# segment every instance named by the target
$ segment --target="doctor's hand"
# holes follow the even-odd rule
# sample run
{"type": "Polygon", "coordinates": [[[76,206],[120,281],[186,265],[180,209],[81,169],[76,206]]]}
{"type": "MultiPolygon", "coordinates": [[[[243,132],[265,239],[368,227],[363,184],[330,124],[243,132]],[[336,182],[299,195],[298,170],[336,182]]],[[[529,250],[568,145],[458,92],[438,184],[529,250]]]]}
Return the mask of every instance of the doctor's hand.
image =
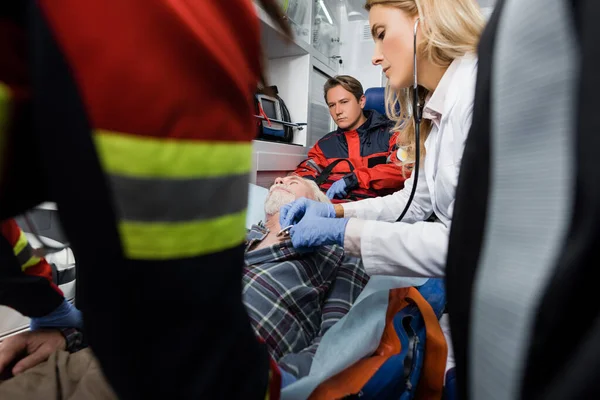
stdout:
{"type": "Polygon", "coordinates": [[[5,374],[9,372],[4,370],[15,361],[16,363],[12,369],[12,374],[17,375],[47,360],[51,354],[57,351],[66,349],[66,341],[62,333],[58,330],[42,330],[33,332],[25,332],[5,339],[0,345],[0,373],[5,374]]]}
{"type": "Polygon", "coordinates": [[[308,198],[301,198],[293,202],[285,205],[280,208],[280,224],[282,228],[292,225],[296,223],[306,216],[329,218],[335,218],[336,215],[334,207],[332,204],[323,203],[307,199],[308,198]]]}
{"type": "Polygon", "coordinates": [[[336,244],[343,247],[346,226],[349,219],[338,219],[318,217],[306,215],[302,220],[291,228],[290,235],[293,246],[297,249],[305,250],[327,245],[332,245],[336,244]]]}
{"type": "Polygon", "coordinates": [[[347,184],[345,180],[346,179],[340,179],[332,184],[332,185],[326,193],[326,195],[329,199],[338,198],[342,198],[346,196],[347,196],[347,184]]]}

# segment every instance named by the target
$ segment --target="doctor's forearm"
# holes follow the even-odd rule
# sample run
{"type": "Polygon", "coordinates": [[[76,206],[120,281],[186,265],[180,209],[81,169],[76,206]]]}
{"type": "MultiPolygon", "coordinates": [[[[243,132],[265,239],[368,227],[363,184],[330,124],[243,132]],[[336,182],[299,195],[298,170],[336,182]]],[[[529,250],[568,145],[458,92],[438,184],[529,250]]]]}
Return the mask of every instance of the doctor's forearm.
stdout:
{"type": "Polygon", "coordinates": [[[336,211],[336,218],[354,218],[367,219],[365,213],[358,210],[363,209],[368,209],[368,207],[363,207],[363,203],[367,202],[373,199],[365,199],[363,200],[341,204],[336,204],[334,207],[336,211]]]}
{"type": "Polygon", "coordinates": [[[353,218],[348,221],[345,232],[344,239],[344,249],[346,254],[357,257],[361,257],[361,239],[364,228],[365,221],[353,218]]]}
{"type": "Polygon", "coordinates": [[[366,272],[370,275],[389,275],[411,277],[426,277],[430,278],[441,277],[445,276],[445,263],[449,229],[441,223],[427,222],[420,222],[409,224],[401,222],[391,223],[372,221],[364,221],[361,234],[360,252],[366,272]]]}

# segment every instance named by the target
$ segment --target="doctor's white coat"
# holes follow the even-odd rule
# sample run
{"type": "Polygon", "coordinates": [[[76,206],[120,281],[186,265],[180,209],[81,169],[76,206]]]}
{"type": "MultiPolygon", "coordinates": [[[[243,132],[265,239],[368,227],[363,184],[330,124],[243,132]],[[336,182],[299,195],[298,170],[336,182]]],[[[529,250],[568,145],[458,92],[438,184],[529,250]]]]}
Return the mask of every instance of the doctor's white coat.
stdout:
{"type": "MultiPolygon", "coordinates": [[[[443,107],[439,124],[432,124],[432,129],[425,143],[426,155],[422,163],[415,195],[412,203],[402,222],[395,222],[402,212],[407,202],[414,183],[414,175],[405,181],[405,189],[384,197],[369,199],[343,205],[345,217],[355,217],[347,225],[345,237],[345,247],[348,252],[361,256],[367,272],[371,275],[391,275],[411,277],[444,277],[449,232],[455,201],[455,192],[465,141],[471,125],[477,66],[477,57],[469,54],[454,61],[446,73],[452,70],[443,93],[443,107]],[[434,211],[440,222],[424,222],[434,211]]],[[[429,102],[434,99],[435,91],[429,102]]],[[[442,84],[443,78],[436,92],[442,84]]]]}

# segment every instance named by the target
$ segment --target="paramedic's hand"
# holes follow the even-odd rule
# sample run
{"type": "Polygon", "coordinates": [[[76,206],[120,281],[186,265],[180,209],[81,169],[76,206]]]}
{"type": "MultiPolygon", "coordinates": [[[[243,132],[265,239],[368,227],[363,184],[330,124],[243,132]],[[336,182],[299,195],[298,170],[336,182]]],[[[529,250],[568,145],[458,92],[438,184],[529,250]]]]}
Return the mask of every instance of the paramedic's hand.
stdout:
{"type": "Polygon", "coordinates": [[[43,317],[31,318],[30,329],[35,330],[43,328],[73,328],[82,329],[83,323],[81,312],[74,306],[70,303],[64,300],[62,304],[49,314],[43,317]]]}
{"type": "Polygon", "coordinates": [[[312,249],[317,247],[336,244],[343,247],[346,226],[349,219],[340,219],[317,217],[306,215],[302,220],[291,228],[290,235],[294,248],[304,250],[312,249]]]}
{"type": "Polygon", "coordinates": [[[12,363],[21,358],[12,369],[12,374],[17,375],[47,360],[51,354],[57,351],[66,349],[66,342],[62,333],[57,330],[41,330],[33,332],[25,332],[5,339],[0,345],[0,373],[6,373],[5,369],[12,363]]]}
{"type": "Polygon", "coordinates": [[[340,179],[332,184],[332,185],[326,193],[326,194],[329,199],[338,198],[342,198],[346,196],[347,196],[347,184],[345,180],[346,179],[340,179]]]}
{"type": "Polygon", "coordinates": [[[285,205],[280,208],[280,224],[282,229],[296,223],[306,216],[330,218],[335,218],[336,215],[334,207],[332,204],[323,203],[307,199],[308,198],[301,198],[293,202],[285,205]]]}

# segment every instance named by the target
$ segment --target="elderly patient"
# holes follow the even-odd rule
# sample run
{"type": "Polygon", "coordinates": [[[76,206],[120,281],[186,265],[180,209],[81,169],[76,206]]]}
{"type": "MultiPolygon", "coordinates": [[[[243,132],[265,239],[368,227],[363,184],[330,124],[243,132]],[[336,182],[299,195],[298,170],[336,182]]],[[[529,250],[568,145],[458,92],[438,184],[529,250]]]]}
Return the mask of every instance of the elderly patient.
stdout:
{"type": "MultiPolygon", "coordinates": [[[[301,197],[323,202],[330,202],[314,182],[295,176],[288,176],[275,181],[265,202],[266,220],[256,225],[248,232],[243,279],[243,300],[257,336],[264,340],[273,359],[277,361],[282,369],[297,378],[307,375],[318,345],[325,332],[347,313],[369,279],[358,259],[344,256],[344,250],[338,246],[326,246],[310,252],[301,252],[293,248],[289,238],[277,235],[281,229],[278,215],[280,207],[301,197]]],[[[16,372],[11,365],[19,354],[26,357],[26,366],[21,362],[20,370],[32,368],[16,377],[0,384],[0,398],[44,398],[55,389],[63,393],[62,398],[113,399],[114,395],[107,386],[89,349],[70,355],[64,352],[65,340],[60,331],[42,330],[16,335],[0,344],[0,373],[16,372]],[[67,392],[75,396],[64,396],[67,392]]]]}
{"type": "Polygon", "coordinates": [[[323,202],[330,202],[314,182],[293,175],[283,178],[278,178],[272,187],[265,203],[266,222],[254,226],[249,233],[245,259],[246,264],[243,277],[243,299],[257,335],[265,341],[272,357],[286,370],[296,376],[302,376],[308,373],[314,353],[323,334],[348,311],[368,280],[367,276],[358,259],[344,257],[344,250],[338,246],[324,246],[313,252],[300,252],[292,247],[291,240],[286,236],[277,236],[282,228],[279,223],[279,208],[301,197],[323,202]]]}

